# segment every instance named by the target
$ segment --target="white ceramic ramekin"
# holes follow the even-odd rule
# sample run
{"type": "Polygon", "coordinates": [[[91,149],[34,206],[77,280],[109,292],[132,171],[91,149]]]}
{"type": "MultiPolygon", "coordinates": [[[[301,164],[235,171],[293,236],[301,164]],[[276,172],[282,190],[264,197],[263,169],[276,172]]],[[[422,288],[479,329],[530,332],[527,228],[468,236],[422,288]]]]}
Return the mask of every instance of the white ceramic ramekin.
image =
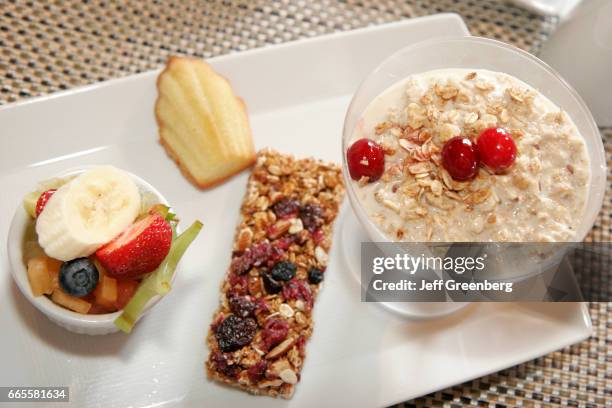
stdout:
{"type": "MultiPolygon", "coordinates": [[[[23,295],[41,312],[45,314],[51,321],[68,330],[75,333],[91,335],[102,335],[116,332],[119,330],[114,324],[115,319],[120,315],[121,311],[113,313],[94,315],[86,315],[74,312],[56,304],[46,296],[33,296],[28,279],[26,266],[24,261],[23,246],[25,234],[28,227],[33,221],[21,204],[16,211],[10,227],[7,243],[7,247],[12,276],[23,295]]],[[[152,193],[160,203],[168,205],[167,200],[151,185],[136,175],[129,173],[141,190],[152,193]]],[[[57,176],[61,178],[81,173],[93,166],[86,166],[69,170],[57,176]]],[[[162,296],[156,296],[148,302],[141,317],[160,300],[162,296]]]]}

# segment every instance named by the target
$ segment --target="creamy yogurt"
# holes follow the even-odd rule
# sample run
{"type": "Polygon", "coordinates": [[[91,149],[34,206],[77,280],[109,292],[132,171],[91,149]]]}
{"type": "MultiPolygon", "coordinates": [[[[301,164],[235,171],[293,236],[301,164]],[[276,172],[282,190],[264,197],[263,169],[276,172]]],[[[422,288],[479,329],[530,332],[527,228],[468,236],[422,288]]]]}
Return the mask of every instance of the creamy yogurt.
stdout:
{"type": "Polygon", "coordinates": [[[583,216],[590,174],[589,161],[584,141],[575,125],[565,112],[532,87],[507,74],[483,70],[449,69],[432,71],[411,76],[393,85],[371,102],[364,112],[353,135],[352,141],[367,137],[381,144],[385,150],[385,171],[378,181],[369,184],[366,180],[355,181],[358,199],[369,216],[390,239],[398,241],[546,242],[551,241],[572,241],[583,216]],[[503,127],[511,131],[518,151],[515,163],[505,174],[496,175],[481,167],[475,179],[465,182],[457,182],[442,168],[440,152],[446,140],[459,135],[475,139],[481,131],[490,127],[503,127]]]}

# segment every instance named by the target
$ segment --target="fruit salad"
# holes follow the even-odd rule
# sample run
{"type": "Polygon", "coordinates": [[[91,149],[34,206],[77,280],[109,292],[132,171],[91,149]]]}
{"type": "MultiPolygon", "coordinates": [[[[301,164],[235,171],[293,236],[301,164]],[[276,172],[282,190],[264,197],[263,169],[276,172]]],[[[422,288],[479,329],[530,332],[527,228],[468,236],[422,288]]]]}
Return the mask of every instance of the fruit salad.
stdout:
{"type": "Polygon", "coordinates": [[[25,259],[30,286],[34,296],[47,296],[56,304],[79,314],[103,314],[123,311],[114,323],[122,330],[129,333],[151,298],[166,294],[178,263],[187,248],[199,233],[202,225],[198,220],[182,233],[177,235],[178,218],[168,207],[160,203],[155,194],[138,186],[131,174],[111,166],[99,166],[87,170],[75,176],[50,180],[40,184],[39,189],[26,195],[23,206],[33,220],[25,241],[25,259]]]}

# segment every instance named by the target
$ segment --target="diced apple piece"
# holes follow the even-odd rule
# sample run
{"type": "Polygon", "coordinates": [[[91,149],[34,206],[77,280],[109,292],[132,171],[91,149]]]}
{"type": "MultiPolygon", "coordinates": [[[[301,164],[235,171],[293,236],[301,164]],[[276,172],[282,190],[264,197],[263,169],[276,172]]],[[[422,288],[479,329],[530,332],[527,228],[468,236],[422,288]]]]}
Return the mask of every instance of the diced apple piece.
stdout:
{"type": "Polygon", "coordinates": [[[46,258],[33,258],[28,261],[27,268],[28,277],[30,284],[30,286],[34,296],[40,296],[44,294],[51,294],[53,291],[53,286],[52,277],[49,273],[48,270],[46,258]]]}
{"type": "Polygon", "coordinates": [[[110,309],[114,309],[117,298],[118,291],[117,290],[117,283],[116,279],[103,275],[100,280],[94,292],[96,303],[106,308],[110,309]]]}
{"type": "Polygon", "coordinates": [[[87,314],[89,311],[92,305],[88,302],[82,299],[68,295],[60,289],[55,289],[51,296],[51,300],[60,305],[66,308],[82,314],[87,314]]]}

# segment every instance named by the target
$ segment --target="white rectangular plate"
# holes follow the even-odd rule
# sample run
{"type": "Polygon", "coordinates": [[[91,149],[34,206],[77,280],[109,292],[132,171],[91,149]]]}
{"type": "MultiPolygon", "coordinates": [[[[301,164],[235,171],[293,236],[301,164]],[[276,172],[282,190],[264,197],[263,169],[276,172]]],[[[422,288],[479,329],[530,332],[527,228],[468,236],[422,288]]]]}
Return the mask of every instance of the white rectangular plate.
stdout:
{"type": "MultiPolygon", "coordinates": [[[[77,336],[54,325],[30,305],[10,280],[5,245],[0,248],[1,269],[0,284],[0,386],[69,385],[73,406],[136,407],[165,405],[198,406],[353,406],[382,406],[405,400],[517,364],[586,338],[592,329],[585,308],[578,304],[477,304],[447,318],[424,322],[412,322],[393,316],[375,304],[361,303],[359,287],[346,270],[337,244],[332,252],[326,283],[315,309],[315,327],[301,381],[293,399],[289,402],[253,396],[207,381],[203,367],[207,352],[204,339],[219,297],[218,288],[229,264],[232,238],[246,181],[245,173],[212,190],[202,192],[189,185],[158,143],[153,111],[156,71],[0,108],[0,127],[3,136],[0,154],[0,233],[6,238],[11,215],[20,208],[22,197],[40,180],[78,165],[110,163],[142,176],[164,194],[187,224],[197,217],[206,224],[202,234],[184,258],[173,291],[142,320],[131,335],[118,334],[100,337],[77,336]]],[[[351,95],[365,75],[393,51],[419,40],[442,35],[467,35],[466,27],[456,15],[440,15],[322,37],[213,59],[214,66],[231,80],[238,94],[246,98],[257,147],[271,146],[281,151],[339,161],[342,122],[351,95]]]]}

